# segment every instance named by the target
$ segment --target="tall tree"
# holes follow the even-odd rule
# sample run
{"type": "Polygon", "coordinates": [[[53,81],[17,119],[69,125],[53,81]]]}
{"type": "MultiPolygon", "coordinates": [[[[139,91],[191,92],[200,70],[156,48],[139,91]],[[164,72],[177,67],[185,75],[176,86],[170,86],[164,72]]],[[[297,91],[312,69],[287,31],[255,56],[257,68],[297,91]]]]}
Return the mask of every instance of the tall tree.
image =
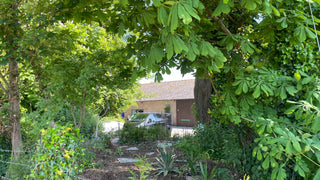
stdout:
{"type": "Polygon", "coordinates": [[[70,109],[74,122],[75,126],[80,128],[83,122],[86,118],[86,111],[102,100],[106,101],[110,98],[107,95],[111,90],[116,92],[133,87],[137,81],[131,79],[132,74],[135,64],[133,60],[126,58],[126,54],[116,52],[125,47],[125,42],[116,36],[107,35],[104,29],[95,25],[77,24],[70,22],[65,23],[58,23],[51,28],[51,33],[54,33],[51,38],[45,40],[41,45],[43,53],[38,54],[38,59],[36,67],[41,75],[38,80],[46,84],[46,88],[42,93],[47,94],[43,100],[46,102],[43,108],[56,112],[64,106],[70,109]],[[74,112],[79,109],[80,114],[79,116],[74,112]]]}
{"type": "MultiPolygon", "coordinates": [[[[23,57],[23,50],[20,45],[24,32],[22,29],[21,19],[23,15],[20,11],[21,2],[17,0],[11,1],[6,0],[0,2],[0,17],[1,21],[0,28],[0,51],[1,63],[8,65],[8,70],[5,75],[1,73],[1,88],[4,93],[5,97],[8,99],[9,105],[8,109],[11,129],[12,148],[14,157],[17,158],[22,149],[22,142],[20,126],[20,109],[19,80],[19,62],[23,57]]],[[[0,98],[3,99],[4,97],[0,98]]]]}

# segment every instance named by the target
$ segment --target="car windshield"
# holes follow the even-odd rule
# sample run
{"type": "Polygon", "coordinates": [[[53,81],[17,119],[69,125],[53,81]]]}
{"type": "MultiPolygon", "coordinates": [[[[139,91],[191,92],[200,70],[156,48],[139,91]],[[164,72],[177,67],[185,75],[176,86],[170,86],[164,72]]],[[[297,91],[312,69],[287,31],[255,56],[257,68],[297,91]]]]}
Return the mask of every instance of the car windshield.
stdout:
{"type": "Polygon", "coordinates": [[[145,118],[149,115],[147,114],[136,114],[134,115],[128,120],[134,122],[141,121],[145,119],[147,119],[145,118]]]}

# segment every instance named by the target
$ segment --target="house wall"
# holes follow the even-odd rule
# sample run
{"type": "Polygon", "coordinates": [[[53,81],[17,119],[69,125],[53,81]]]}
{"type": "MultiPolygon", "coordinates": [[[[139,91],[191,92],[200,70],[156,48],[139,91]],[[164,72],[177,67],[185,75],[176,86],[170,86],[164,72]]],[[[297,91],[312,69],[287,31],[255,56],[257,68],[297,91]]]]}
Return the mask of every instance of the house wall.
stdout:
{"type": "Polygon", "coordinates": [[[126,111],[125,112],[125,117],[126,119],[132,115],[131,113],[133,109],[140,109],[144,111],[142,112],[157,112],[164,113],[165,111],[165,107],[168,103],[170,106],[170,110],[172,122],[172,125],[177,125],[176,118],[176,101],[174,100],[160,100],[158,101],[139,101],[137,102],[137,106],[133,106],[131,107],[126,111]]]}
{"type": "Polygon", "coordinates": [[[196,119],[193,114],[193,111],[192,106],[194,102],[194,99],[190,99],[186,100],[177,100],[176,103],[176,111],[177,117],[176,121],[178,126],[187,126],[191,127],[196,125],[196,119]]]}

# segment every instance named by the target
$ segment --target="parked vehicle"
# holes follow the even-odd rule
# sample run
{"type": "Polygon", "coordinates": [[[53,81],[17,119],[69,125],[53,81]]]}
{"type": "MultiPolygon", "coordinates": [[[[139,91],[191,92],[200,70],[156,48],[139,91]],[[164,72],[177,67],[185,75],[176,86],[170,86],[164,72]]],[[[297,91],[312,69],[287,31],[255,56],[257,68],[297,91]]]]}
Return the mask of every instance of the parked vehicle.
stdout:
{"type": "Polygon", "coordinates": [[[168,125],[170,124],[171,120],[171,114],[169,113],[163,113],[151,112],[149,113],[137,113],[133,115],[129,118],[128,123],[132,123],[133,124],[137,127],[143,127],[143,126],[147,127],[152,126],[157,124],[168,125]]]}

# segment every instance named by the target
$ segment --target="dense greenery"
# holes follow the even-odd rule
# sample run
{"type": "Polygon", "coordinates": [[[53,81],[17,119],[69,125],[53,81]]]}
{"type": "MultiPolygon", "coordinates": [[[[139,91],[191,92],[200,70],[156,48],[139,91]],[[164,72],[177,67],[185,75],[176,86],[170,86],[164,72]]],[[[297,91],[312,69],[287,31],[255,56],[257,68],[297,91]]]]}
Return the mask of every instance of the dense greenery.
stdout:
{"type": "Polygon", "coordinates": [[[79,129],[76,129],[71,126],[66,127],[62,126],[57,128],[48,130],[46,133],[44,130],[44,136],[39,140],[37,149],[32,159],[33,165],[29,179],[76,179],[77,175],[82,172],[84,166],[86,162],[81,161],[85,153],[85,149],[81,147],[82,140],[79,129]]]}
{"type": "MultiPolygon", "coordinates": [[[[252,146],[252,154],[260,163],[259,168],[267,171],[272,179],[286,179],[292,174],[306,178],[318,178],[320,174],[320,115],[319,54],[313,25],[318,28],[319,2],[285,0],[223,0],[219,1],[197,0],[129,0],[111,1],[107,0],[95,1],[80,0],[76,1],[64,0],[2,0],[0,4],[0,61],[2,65],[0,69],[0,102],[1,120],[11,127],[11,144],[16,161],[23,147],[20,123],[21,111],[27,111],[27,124],[41,124],[33,127],[45,127],[49,121],[54,121],[63,108],[69,109],[74,126],[80,127],[95,114],[101,115],[108,110],[119,110],[124,98],[127,92],[133,93],[132,86],[137,78],[151,72],[156,72],[156,80],[161,80],[161,72],[170,73],[169,67],[178,67],[182,73],[196,71],[197,78],[208,78],[214,91],[210,103],[211,124],[222,123],[228,124],[226,129],[222,126],[221,132],[232,132],[240,137],[242,128],[249,131],[251,139],[242,139],[240,150],[246,145],[252,146]],[[311,18],[311,8],[314,14],[311,18]],[[127,88],[131,90],[122,92],[127,88]]],[[[227,150],[223,150],[220,159],[233,155],[227,150]]],[[[215,148],[220,140],[213,139],[210,148],[215,148]]]]}
{"type": "Polygon", "coordinates": [[[170,135],[170,132],[167,127],[160,125],[151,126],[147,128],[148,127],[135,127],[133,124],[129,123],[125,123],[123,129],[122,129],[118,132],[119,134],[120,142],[125,144],[134,143],[139,143],[145,141],[149,141],[162,140],[169,139],[170,135]]]}

